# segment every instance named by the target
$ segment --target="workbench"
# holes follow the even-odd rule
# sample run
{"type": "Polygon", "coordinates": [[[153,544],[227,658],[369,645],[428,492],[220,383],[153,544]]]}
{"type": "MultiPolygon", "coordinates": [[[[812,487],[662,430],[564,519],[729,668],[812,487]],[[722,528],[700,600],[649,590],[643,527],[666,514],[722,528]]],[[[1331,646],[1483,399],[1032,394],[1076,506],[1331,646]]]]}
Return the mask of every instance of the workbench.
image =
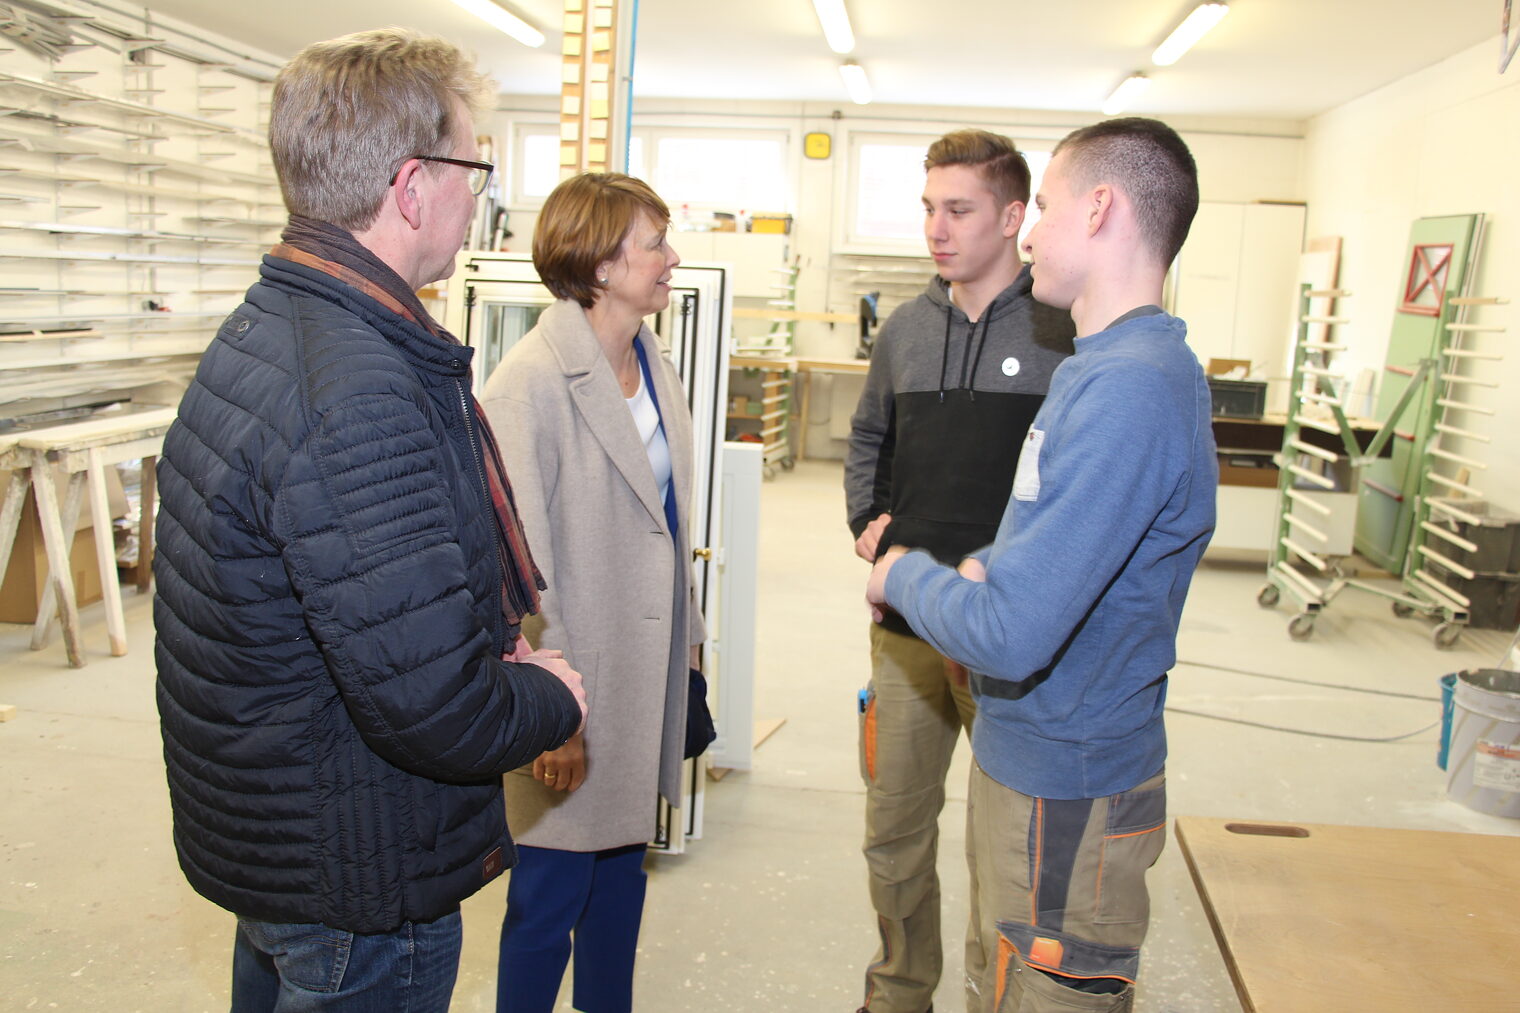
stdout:
{"type": "Polygon", "coordinates": [[[1402,1013],[1520,1009],[1520,930],[1513,911],[1520,893],[1520,837],[1308,824],[1268,824],[1180,816],[1175,822],[1176,835],[1244,1009],[1250,1013],[1402,1013]]]}
{"type": "MultiPolygon", "coordinates": [[[[1287,417],[1280,413],[1269,413],[1259,418],[1216,416],[1211,421],[1220,460],[1216,529],[1210,543],[1210,549],[1269,551],[1273,544],[1279,499],[1277,466],[1272,461],[1281,450],[1287,417]],[[1241,462],[1255,463],[1258,467],[1240,467],[1241,462]]],[[[1344,490],[1305,490],[1304,495],[1332,511],[1323,522],[1330,539],[1325,551],[1332,556],[1351,555],[1356,513],[1357,497],[1348,468],[1344,490]]],[[[1299,436],[1306,443],[1329,450],[1339,450],[1342,446],[1339,438],[1305,426],[1299,436]]],[[[1380,427],[1370,420],[1351,419],[1352,428],[1360,445],[1366,448],[1380,427]]]]}
{"type": "Polygon", "coordinates": [[[814,373],[853,375],[863,375],[868,372],[870,363],[868,359],[799,358],[794,359],[796,371],[802,385],[797,451],[798,460],[804,459],[810,418],[812,379],[814,373]]]}
{"type": "Polygon", "coordinates": [[[177,412],[174,408],[157,407],[109,413],[92,419],[11,433],[0,446],[0,467],[12,471],[0,515],[0,575],[9,561],[27,488],[35,497],[49,571],[32,636],[32,650],[45,648],[55,619],[61,622],[69,665],[80,668],[84,663],[77,600],[69,565],[69,553],[82,502],[88,493],[111,655],[126,654],[125,624],[104,471],[106,466],[141,458],[143,478],[139,509],[139,561],[135,585],[143,592],[151,584],[152,530],[155,493],[153,469],[165,435],[177,412]],[[51,477],[58,470],[69,477],[61,502],[51,477]]]}

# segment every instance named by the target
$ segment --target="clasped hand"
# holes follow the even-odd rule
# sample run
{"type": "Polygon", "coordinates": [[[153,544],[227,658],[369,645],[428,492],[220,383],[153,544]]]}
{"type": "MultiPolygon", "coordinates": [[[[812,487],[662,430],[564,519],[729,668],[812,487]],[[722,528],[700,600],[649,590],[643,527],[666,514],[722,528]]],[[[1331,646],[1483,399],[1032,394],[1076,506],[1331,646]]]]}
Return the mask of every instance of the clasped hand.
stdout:
{"type": "Polygon", "coordinates": [[[573,736],[561,748],[542,753],[534,761],[531,774],[548,787],[567,792],[574,792],[585,780],[586,766],[583,736],[588,707],[581,676],[564,660],[562,651],[549,649],[534,650],[524,636],[519,636],[513,645],[511,652],[503,655],[503,660],[518,663],[530,663],[542,667],[561,680],[573,693],[581,712],[581,722],[573,736]]]}

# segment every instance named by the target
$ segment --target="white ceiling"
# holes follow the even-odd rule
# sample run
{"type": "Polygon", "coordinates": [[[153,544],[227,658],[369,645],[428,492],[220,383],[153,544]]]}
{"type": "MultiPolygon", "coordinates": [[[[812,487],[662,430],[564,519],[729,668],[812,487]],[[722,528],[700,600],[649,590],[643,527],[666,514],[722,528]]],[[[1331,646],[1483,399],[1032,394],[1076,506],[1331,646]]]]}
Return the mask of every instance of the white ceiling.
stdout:
{"type": "MultiPolygon", "coordinates": [[[[1149,68],[1149,53],[1193,5],[1194,0],[937,0],[847,0],[858,43],[853,57],[866,66],[878,102],[1094,112],[1119,80],[1134,70],[1148,70],[1154,83],[1133,112],[1304,119],[1492,38],[1497,66],[1501,0],[1234,0],[1230,14],[1202,44],[1171,68],[1149,68]]],[[[840,60],[823,42],[810,0],[638,0],[635,98],[751,98],[848,103],[836,68],[840,60]]],[[[400,23],[445,36],[474,51],[508,94],[552,94],[558,91],[559,0],[505,0],[550,36],[544,47],[532,51],[474,20],[447,0],[259,0],[250,4],[214,0],[146,0],[151,8],[284,58],[311,42],[362,29],[400,23]]]]}

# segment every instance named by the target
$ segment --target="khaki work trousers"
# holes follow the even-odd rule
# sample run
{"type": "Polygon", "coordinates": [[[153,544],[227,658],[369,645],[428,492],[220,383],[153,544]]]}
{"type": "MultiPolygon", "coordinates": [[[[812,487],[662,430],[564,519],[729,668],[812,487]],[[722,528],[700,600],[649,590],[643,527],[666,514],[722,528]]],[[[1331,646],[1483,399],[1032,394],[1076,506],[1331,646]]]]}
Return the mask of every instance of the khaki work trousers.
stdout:
{"type": "Polygon", "coordinates": [[[864,852],[868,870],[870,895],[879,920],[880,946],[866,973],[864,1006],[872,1013],[924,1013],[931,1005],[942,967],[940,892],[937,870],[938,818],[945,800],[945,780],[961,729],[970,730],[975,711],[969,689],[952,684],[943,657],[922,640],[873,625],[871,631],[872,680],[861,713],[860,761],[867,792],[864,852]]]}
{"type": "Polygon", "coordinates": [[[1055,800],[1026,796],[998,783],[973,762],[968,797],[967,858],[971,868],[972,930],[966,957],[967,1013],[1128,1013],[1132,1008],[1140,948],[1149,924],[1149,900],[1144,874],[1158,859],[1165,842],[1165,774],[1159,773],[1127,792],[1099,799],[1055,800]],[[1095,985],[1111,989],[1105,993],[1086,991],[1095,985]]]}

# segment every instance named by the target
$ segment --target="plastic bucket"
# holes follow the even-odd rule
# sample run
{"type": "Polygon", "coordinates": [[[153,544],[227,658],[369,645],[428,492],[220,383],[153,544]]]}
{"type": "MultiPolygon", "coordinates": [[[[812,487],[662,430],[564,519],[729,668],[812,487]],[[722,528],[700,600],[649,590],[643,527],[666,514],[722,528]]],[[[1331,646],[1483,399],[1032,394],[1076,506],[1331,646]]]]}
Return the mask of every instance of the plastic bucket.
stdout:
{"type": "Polygon", "coordinates": [[[1505,817],[1520,817],[1520,672],[1491,669],[1475,669],[1456,673],[1447,772],[1447,797],[1477,811],[1505,817]]]}
{"type": "Polygon", "coordinates": [[[1443,675],[1439,680],[1441,689],[1441,710],[1440,733],[1437,761],[1438,766],[1442,771],[1447,769],[1454,701],[1454,690],[1457,679],[1457,673],[1443,675]]]}

